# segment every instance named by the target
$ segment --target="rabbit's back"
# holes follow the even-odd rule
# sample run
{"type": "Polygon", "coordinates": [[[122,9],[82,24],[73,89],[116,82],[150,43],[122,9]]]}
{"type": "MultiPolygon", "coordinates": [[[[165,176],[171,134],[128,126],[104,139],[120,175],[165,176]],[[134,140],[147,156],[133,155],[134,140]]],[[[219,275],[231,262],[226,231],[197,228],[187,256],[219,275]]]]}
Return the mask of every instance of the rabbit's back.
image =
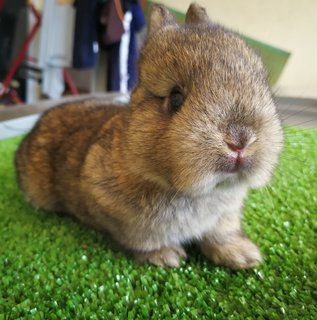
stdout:
{"type": "Polygon", "coordinates": [[[78,202],[79,183],[80,173],[86,154],[91,145],[98,138],[98,133],[110,118],[124,110],[124,107],[111,105],[106,106],[101,101],[97,99],[64,104],[49,110],[45,112],[34,128],[25,138],[18,150],[15,158],[18,176],[18,181],[29,202],[36,207],[57,211],[68,212],[67,207],[70,203],[74,207],[74,201],[78,202]]]}

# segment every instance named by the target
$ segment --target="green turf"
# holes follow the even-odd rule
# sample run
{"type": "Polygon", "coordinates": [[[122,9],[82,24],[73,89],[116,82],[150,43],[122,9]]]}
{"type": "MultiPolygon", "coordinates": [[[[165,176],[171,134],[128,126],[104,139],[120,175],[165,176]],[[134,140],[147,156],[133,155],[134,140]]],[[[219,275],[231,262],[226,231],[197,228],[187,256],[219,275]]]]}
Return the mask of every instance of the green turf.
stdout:
{"type": "Polygon", "coordinates": [[[317,147],[317,130],[287,129],[286,134],[287,145],[271,187],[251,193],[246,204],[244,226],[248,234],[260,247],[264,257],[264,263],[257,269],[237,272],[225,268],[213,266],[192,248],[188,251],[191,257],[178,269],[167,269],[146,265],[139,265],[112,247],[104,237],[67,217],[62,217],[37,211],[26,204],[17,188],[12,161],[13,155],[20,138],[14,138],[0,142],[0,319],[293,319],[317,319],[317,254],[316,245],[317,223],[317,147]]]}

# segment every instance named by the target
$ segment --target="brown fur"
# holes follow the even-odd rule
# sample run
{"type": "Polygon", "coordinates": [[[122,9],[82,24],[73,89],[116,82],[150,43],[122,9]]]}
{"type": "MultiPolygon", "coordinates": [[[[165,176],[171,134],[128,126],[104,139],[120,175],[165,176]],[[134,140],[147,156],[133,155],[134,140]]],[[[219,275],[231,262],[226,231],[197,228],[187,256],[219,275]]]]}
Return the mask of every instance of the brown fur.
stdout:
{"type": "Polygon", "coordinates": [[[242,234],[240,225],[242,202],[249,188],[263,185],[269,180],[282,146],[282,133],[261,60],[238,36],[210,22],[204,9],[193,3],[188,9],[185,26],[178,26],[171,14],[162,6],[154,5],[150,17],[148,36],[139,60],[139,82],[132,95],[129,107],[104,105],[98,99],[71,103],[57,107],[45,113],[31,132],[23,141],[16,155],[16,165],[21,188],[30,202],[36,207],[72,214],[84,222],[109,233],[122,245],[133,252],[138,260],[145,261],[158,265],[177,266],[185,253],[181,245],[190,241],[197,241],[204,254],[216,263],[236,268],[252,267],[262,259],[257,247],[242,234]],[[244,145],[243,158],[243,167],[234,171],[235,155],[228,145],[244,145]],[[180,110],[173,112],[170,106],[173,91],[176,86],[184,98],[180,110]]]}

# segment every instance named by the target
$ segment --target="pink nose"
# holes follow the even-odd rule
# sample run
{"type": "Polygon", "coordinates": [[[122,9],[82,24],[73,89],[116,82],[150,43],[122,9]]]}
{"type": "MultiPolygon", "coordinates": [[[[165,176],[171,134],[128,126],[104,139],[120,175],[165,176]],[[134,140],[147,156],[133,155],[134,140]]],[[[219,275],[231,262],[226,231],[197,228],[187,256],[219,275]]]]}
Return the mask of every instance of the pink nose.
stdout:
{"type": "Polygon", "coordinates": [[[227,141],[227,144],[230,150],[231,150],[238,153],[243,152],[241,151],[245,148],[243,146],[239,146],[232,143],[228,143],[227,141]]]}

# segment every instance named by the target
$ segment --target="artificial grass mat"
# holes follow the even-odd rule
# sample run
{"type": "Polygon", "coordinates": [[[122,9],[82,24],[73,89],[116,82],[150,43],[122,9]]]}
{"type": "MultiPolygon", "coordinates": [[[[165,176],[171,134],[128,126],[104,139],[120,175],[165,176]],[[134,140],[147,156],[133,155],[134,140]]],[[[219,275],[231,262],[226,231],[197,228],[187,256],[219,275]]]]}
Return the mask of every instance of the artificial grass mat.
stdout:
{"type": "Polygon", "coordinates": [[[189,257],[178,270],[138,264],[113,247],[105,237],[69,218],[39,211],[27,205],[17,187],[12,159],[20,138],[0,141],[0,319],[293,319],[317,319],[317,252],[316,247],[317,215],[317,130],[288,128],[285,133],[286,147],[271,186],[251,193],[246,202],[244,227],[249,236],[260,246],[264,259],[263,264],[255,270],[235,271],[212,265],[193,248],[189,248],[189,257]]]}

